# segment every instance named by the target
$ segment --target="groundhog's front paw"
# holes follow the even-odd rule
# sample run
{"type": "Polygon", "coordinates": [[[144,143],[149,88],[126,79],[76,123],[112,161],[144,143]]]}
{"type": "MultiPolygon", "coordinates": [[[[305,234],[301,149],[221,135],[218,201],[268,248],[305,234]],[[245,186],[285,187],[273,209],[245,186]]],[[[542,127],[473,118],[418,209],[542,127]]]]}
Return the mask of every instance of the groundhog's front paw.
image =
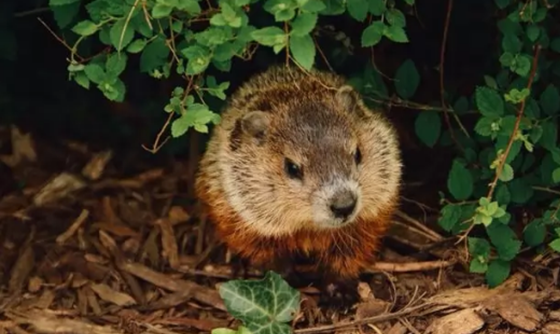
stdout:
{"type": "Polygon", "coordinates": [[[325,310],[344,312],[348,311],[353,306],[359,302],[360,298],[357,289],[357,282],[345,282],[339,283],[329,282],[322,286],[319,303],[319,307],[327,309],[325,310]]]}

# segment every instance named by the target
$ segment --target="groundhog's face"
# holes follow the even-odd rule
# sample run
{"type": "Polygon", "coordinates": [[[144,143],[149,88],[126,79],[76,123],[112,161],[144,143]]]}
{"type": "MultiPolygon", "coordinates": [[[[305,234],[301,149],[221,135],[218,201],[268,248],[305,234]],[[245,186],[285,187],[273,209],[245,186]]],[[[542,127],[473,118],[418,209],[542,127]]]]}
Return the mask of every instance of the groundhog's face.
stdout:
{"type": "Polygon", "coordinates": [[[238,121],[230,137],[228,157],[232,161],[225,163],[226,169],[226,190],[232,205],[252,228],[257,228],[265,235],[278,235],[290,233],[302,229],[336,229],[353,223],[359,218],[373,218],[380,205],[394,193],[394,189],[387,186],[390,181],[397,185],[400,172],[398,158],[387,124],[374,115],[366,114],[356,103],[356,97],[349,87],[344,87],[330,95],[305,101],[286,99],[284,103],[270,104],[271,110],[255,111],[248,113],[238,121]],[[386,166],[395,165],[393,172],[386,166]]]}

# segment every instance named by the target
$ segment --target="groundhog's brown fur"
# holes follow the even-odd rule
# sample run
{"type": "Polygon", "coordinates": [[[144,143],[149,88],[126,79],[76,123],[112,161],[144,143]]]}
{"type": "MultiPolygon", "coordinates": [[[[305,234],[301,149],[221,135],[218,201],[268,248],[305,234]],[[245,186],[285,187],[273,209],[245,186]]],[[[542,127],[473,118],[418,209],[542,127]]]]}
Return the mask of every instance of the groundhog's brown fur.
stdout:
{"type": "Polygon", "coordinates": [[[397,204],[401,175],[401,163],[397,137],[393,128],[381,114],[372,112],[366,107],[357,93],[340,77],[330,73],[315,71],[311,74],[283,67],[275,67],[253,77],[233,94],[219,124],[214,130],[206,152],[200,163],[196,184],[197,195],[204,204],[220,238],[234,251],[254,264],[270,268],[300,258],[312,259],[312,267],[315,271],[342,279],[353,279],[373,261],[380,239],[384,234],[397,204]],[[354,208],[347,205],[353,198],[355,206],[353,213],[333,211],[332,206],[354,208]]]}

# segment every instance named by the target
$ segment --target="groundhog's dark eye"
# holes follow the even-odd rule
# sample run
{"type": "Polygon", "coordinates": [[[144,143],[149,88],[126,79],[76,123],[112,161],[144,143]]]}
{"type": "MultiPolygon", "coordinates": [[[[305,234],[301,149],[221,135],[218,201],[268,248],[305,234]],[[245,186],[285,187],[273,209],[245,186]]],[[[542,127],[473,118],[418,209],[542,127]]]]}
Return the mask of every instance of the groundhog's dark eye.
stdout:
{"type": "Polygon", "coordinates": [[[362,160],[362,156],[361,152],[359,148],[357,148],[354,154],[355,163],[358,165],[360,164],[362,160]]]}
{"type": "Polygon", "coordinates": [[[289,159],[285,159],[284,167],[285,171],[289,177],[297,179],[302,179],[303,175],[303,173],[300,167],[295,164],[294,162],[289,159]]]}

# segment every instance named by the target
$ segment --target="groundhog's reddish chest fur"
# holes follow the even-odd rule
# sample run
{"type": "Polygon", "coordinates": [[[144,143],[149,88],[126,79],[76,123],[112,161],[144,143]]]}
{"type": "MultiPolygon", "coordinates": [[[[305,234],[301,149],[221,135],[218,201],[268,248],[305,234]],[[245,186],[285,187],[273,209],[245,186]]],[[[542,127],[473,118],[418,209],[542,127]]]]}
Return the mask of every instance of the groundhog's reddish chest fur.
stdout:
{"type": "MultiPolygon", "coordinates": [[[[387,206],[375,221],[367,221],[359,220],[354,224],[335,232],[310,230],[300,231],[288,236],[274,238],[265,237],[239,229],[241,219],[224,200],[223,194],[210,192],[206,189],[197,189],[202,201],[207,204],[205,208],[209,219],[214,223],[219,239],[225,242],[230,249],[241,256],[250,260],[252,264],[273,269],[283,269],[276,267],[301,256],[310,256],[315,260],[310,269],[315,271],[324,270],[326,274],[346,279],[356,278],[362,270],[372,263],[380,244],[380,240],[387,230],[396,205],[396,201],[391,206],[387,206]]],[[[205,187],[201,182],[200,186],[205,187]]]]}

